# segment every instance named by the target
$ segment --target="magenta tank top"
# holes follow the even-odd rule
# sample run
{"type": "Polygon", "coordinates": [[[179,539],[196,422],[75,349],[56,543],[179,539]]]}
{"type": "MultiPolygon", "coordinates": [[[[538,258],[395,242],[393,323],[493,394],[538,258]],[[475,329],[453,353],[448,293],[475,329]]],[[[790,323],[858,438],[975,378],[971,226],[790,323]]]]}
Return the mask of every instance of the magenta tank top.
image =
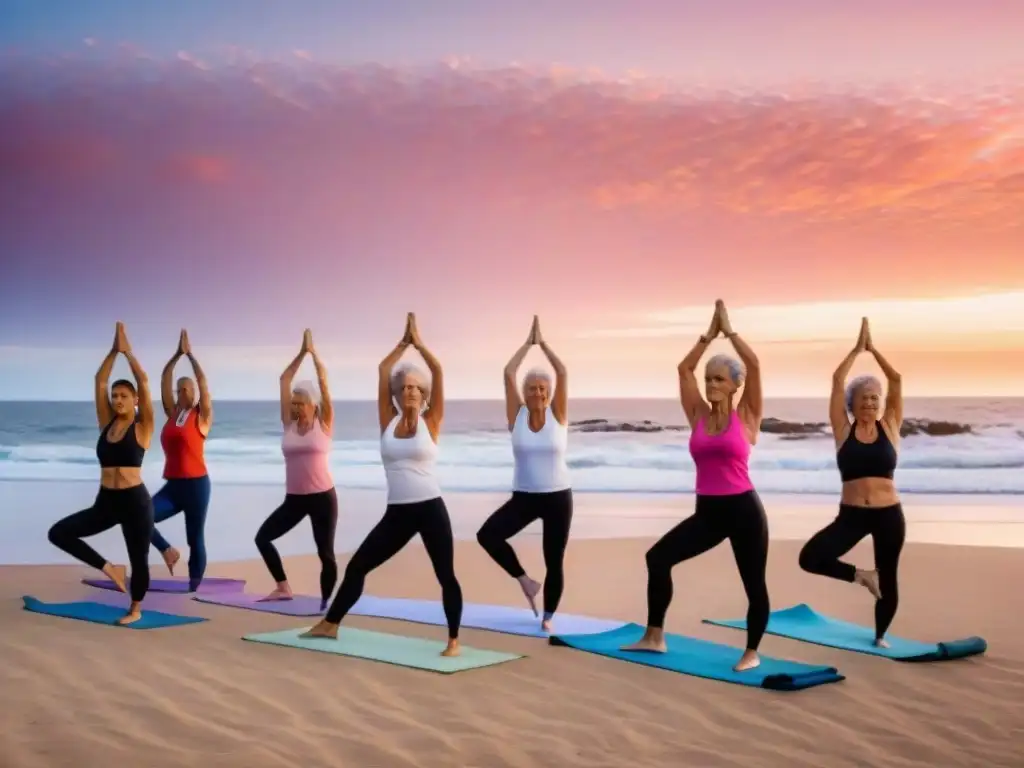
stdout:
{"type": "Polygon", "coordinates": [[[285,461],[286,477],[286,490],[287,494],[306,495],[327,491],[335,487],[329,465],[329,455],[332,445],[332,437],[324,432],[318,419],[305,434],[300,434],[294,421],[286,427],[282,440],[282,449],[285,461]]]}
{"type": "Polygon", "coordinates": [[[748,465],[751,448],[742,423],[735,411],[730,414],[728,426],[720,435],[709,435],[706,430],[704,417],[700,419],[691,433],[689,448],[696,466],[696,491],[697,495],[720,496],[741,494],[753,489],[748,470],[748,465]]]}

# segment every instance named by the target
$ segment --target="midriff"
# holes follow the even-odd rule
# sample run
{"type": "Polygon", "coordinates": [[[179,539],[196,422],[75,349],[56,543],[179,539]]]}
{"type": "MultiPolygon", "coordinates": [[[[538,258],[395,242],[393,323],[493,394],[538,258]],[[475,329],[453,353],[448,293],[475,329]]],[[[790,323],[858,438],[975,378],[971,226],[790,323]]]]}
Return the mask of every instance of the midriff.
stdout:
{"type": "Polygon", "coordinates": [[[113,490],[127,489],[143,484],[141,468],[129,467],[108,467],[101,469],[101,486],[105,488],[113,490]]]}
{"type": "Polygon", "coordinates": [[[863,507],[888,507],[899,503],[899,497],[893,480],[886,478],[873,478],[869,477],[845,482],[842,486],[842,503],[850,506],[863,507]]]}

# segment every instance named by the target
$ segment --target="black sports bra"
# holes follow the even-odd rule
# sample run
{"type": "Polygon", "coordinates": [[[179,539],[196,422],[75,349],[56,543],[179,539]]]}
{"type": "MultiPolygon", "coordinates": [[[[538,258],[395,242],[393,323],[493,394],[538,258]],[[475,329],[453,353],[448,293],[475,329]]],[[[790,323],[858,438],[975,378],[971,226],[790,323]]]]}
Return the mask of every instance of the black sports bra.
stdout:
{"type": "Polygon", "coordinates": [[[880,422],[876,422],[878,437],[873,443],[864,443],[858,440],[855,435],[856,427],[852,425],[848,436],[837,452],[837,463],[843,483],[866,478],[876,478],[893,479],[899,455],[880,422]]]}
{"type": "Polygon", "coordinates": [[[108,433],[114,422],[113,420],[105,427],[100,436],[97,444],[96,453],[101,468],[141,468],[146,450],[138,442],[135,427],[136,423],[134,419],[122,438],[116,442],[108,441],[108,433]]]}

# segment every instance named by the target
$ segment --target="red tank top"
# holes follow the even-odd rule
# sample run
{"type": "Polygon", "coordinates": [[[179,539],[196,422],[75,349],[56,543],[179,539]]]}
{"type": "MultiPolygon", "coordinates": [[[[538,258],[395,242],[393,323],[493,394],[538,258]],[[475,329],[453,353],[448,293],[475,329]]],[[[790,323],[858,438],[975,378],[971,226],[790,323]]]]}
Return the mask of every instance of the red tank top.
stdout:
{"type": "Polygon", "coordinates": [[[199,412],[196,407],[185,413],[180,413],[174,418],[167,420],[161,434],[161,444],[165,457],[165,467],[163,477],[167,479],[186,479],[204,477],[207,473],[204,456],[205,435],[200,431],[198,422],[199,412]]]}

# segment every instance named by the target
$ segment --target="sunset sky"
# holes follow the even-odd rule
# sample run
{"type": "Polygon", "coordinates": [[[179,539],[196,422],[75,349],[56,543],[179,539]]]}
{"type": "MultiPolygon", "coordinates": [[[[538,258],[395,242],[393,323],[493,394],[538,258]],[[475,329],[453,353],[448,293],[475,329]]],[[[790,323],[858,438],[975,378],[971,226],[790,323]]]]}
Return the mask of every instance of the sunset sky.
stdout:
{"type": "Polygon", "coordinates": [[[339,398],[372,398],[377,362],[402,333],[405,311],[416,310],[424,340],[444,362],[451,397],[499,397],[501,366],[526,336],[535,312],[549,341],[570,366],[575,396],[674,396],[675,365],[709,321],[715,298],[726,299],[736,327],[760,352],[769,396],[825,396],[831,371],[855,339],[861,315],[871,316],[876,343],[903,372],[910,395],[1024,395],[1024,2],[983,0],[821,2],[812,0],[548,0],[324,2],[57,2],[7,0],[0,32],[0,399],[83,399],[120,318],[154,380],[186,325],[218,397],[273,398],[277,376],[311,326],[339,398]]]}

